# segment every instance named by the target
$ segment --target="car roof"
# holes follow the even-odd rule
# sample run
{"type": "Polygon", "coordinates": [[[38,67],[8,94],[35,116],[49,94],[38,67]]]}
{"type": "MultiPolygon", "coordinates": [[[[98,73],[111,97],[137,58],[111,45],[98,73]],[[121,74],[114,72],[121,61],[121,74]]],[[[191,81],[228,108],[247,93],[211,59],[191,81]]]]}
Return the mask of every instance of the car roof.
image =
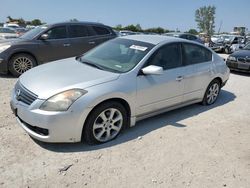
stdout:
{"type": "Polygon", "coordinates": [[[73,22],[69,21],[67,22],[61,22],[49,24],[45,24],[48,26],[54,26],[61,25],[76,24],[82,24],[91,25],[95,25],[106,26],[104,24],[96,22],[92,22],[82,21],[71,21],[73,22]]]}
{"type": "Polygon", "coordinates": [[[143,35],[131,35],[120,37],[123,38],[133,40],[139,41],[142,42],[150,43],[156,45],[162,42],[187,42],[187,40],[179,38],[172,37],[161,35],[145,35],[141,34],[143,35]]]}

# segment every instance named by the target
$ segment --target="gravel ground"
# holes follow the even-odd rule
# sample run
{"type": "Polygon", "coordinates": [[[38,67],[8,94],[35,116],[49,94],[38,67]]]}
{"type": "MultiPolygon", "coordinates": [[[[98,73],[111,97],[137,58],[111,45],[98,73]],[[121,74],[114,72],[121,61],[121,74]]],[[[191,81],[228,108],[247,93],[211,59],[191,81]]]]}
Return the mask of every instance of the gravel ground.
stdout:
{"type": "Polygon", "coordinates": [[[139,122],[136,126],[125,131],[115,140],[106,144],[95,146],[89,146],[81,143],[73,144],[48,144],[39,142],[32,139],[17,124],[9,106],[10,93],[16,80],[10,76],[0,76],[0,178],[0,187],[125,187],[196,187],[212,187],[246,188],[250,186],[250,101],[250,76],[246,74],[240,74],[232,73],[229,81],[222,91],[220,96],[214,105],[207,107],[196,104],[170,112],[139,122]]]}

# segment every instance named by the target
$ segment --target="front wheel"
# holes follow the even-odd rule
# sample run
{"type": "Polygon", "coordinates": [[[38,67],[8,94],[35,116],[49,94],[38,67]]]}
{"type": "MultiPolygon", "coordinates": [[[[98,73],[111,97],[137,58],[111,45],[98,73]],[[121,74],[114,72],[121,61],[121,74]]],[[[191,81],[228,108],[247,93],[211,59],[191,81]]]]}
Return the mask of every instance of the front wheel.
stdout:
{"type": "Polygon", "coordinates": [[[212,81],[209,85],[204,96],[202,103],[204,105],[210,105],[214,103],[217,99],[220,92],[220,83],[219,81],[215,79],[215,80],[212,81]]]}
{"type": "Polygon", "coordinates": [[[105,143],[113,139],[118,136],[124,126],[125,128],[128,122],[127,112],[123,105],[117,102],[108,102],[98,106],[91,112],[86,121],[85,126],[84,125],[82,136],[83,134],[83,139],[89,144],[105,143]]]}
{"type": "Polygon", "coordinates": [[[17,77],[19,76],[28,70],[36,66],[36,61],[31,55],[24,53],[20,53],[22,54],[17,54],[12,57],[9,62],[9,69],[12,74],[17,77]]]}

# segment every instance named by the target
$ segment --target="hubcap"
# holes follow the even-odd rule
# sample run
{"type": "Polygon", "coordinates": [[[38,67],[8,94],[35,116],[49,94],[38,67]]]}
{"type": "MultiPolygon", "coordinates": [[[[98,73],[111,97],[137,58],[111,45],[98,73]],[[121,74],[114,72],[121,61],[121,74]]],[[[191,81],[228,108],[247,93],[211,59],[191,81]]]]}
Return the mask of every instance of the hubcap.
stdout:
{"type": "Polygon", "coordinates": [[[114,108],[109,108],[100,113],[98,117],[96,119],[93,126],[93,134],[96,139],[101,142],[105,142],[110,140],[114,138],[120,131],[123,123],[123,118],[122,113],[118,110],[114,108]]]}
{"type": "Polygon", "coordinates": [[[15,59],[14,62],[14,70],[20,74],[21,74],[30,69],[33,67],[32,61],[28,58],[26,57],[19,57],[15,59]]]}
{"type": "Polygon", "coordinates": [[[219,92],[219,85],[216,83],[215,83],[212,85],[211,86],[208,91],[207,98],[207,102],[208,104],[212,104],[217,99],[219,92]]]}

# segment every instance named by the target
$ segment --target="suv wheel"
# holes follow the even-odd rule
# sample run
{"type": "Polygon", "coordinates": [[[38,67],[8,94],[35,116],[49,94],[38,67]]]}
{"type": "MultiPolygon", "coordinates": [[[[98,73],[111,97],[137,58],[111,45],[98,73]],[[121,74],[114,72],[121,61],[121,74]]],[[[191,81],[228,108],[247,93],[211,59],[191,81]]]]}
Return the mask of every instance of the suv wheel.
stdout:
{"type": "Polygon", "coordinates": [[[28,70],[36,66],[36,60],[30,55],[23,53],[22,54],[18,54],[11,57],[9,64],[9,69],[10,71],[13,75],[18,77],[19,76],[28,70]]]}
{"type": "Polygon", "coordinates": [[[102,104],[94,109],[90,114],[87,119],[85,125],[83,129],[83,139],[89,144],[105,143],[113,139],[118,136],[121,131],[128,123],[127,111],[126,110],[123,105],[117,102],[108,102],[102,104]]]}

